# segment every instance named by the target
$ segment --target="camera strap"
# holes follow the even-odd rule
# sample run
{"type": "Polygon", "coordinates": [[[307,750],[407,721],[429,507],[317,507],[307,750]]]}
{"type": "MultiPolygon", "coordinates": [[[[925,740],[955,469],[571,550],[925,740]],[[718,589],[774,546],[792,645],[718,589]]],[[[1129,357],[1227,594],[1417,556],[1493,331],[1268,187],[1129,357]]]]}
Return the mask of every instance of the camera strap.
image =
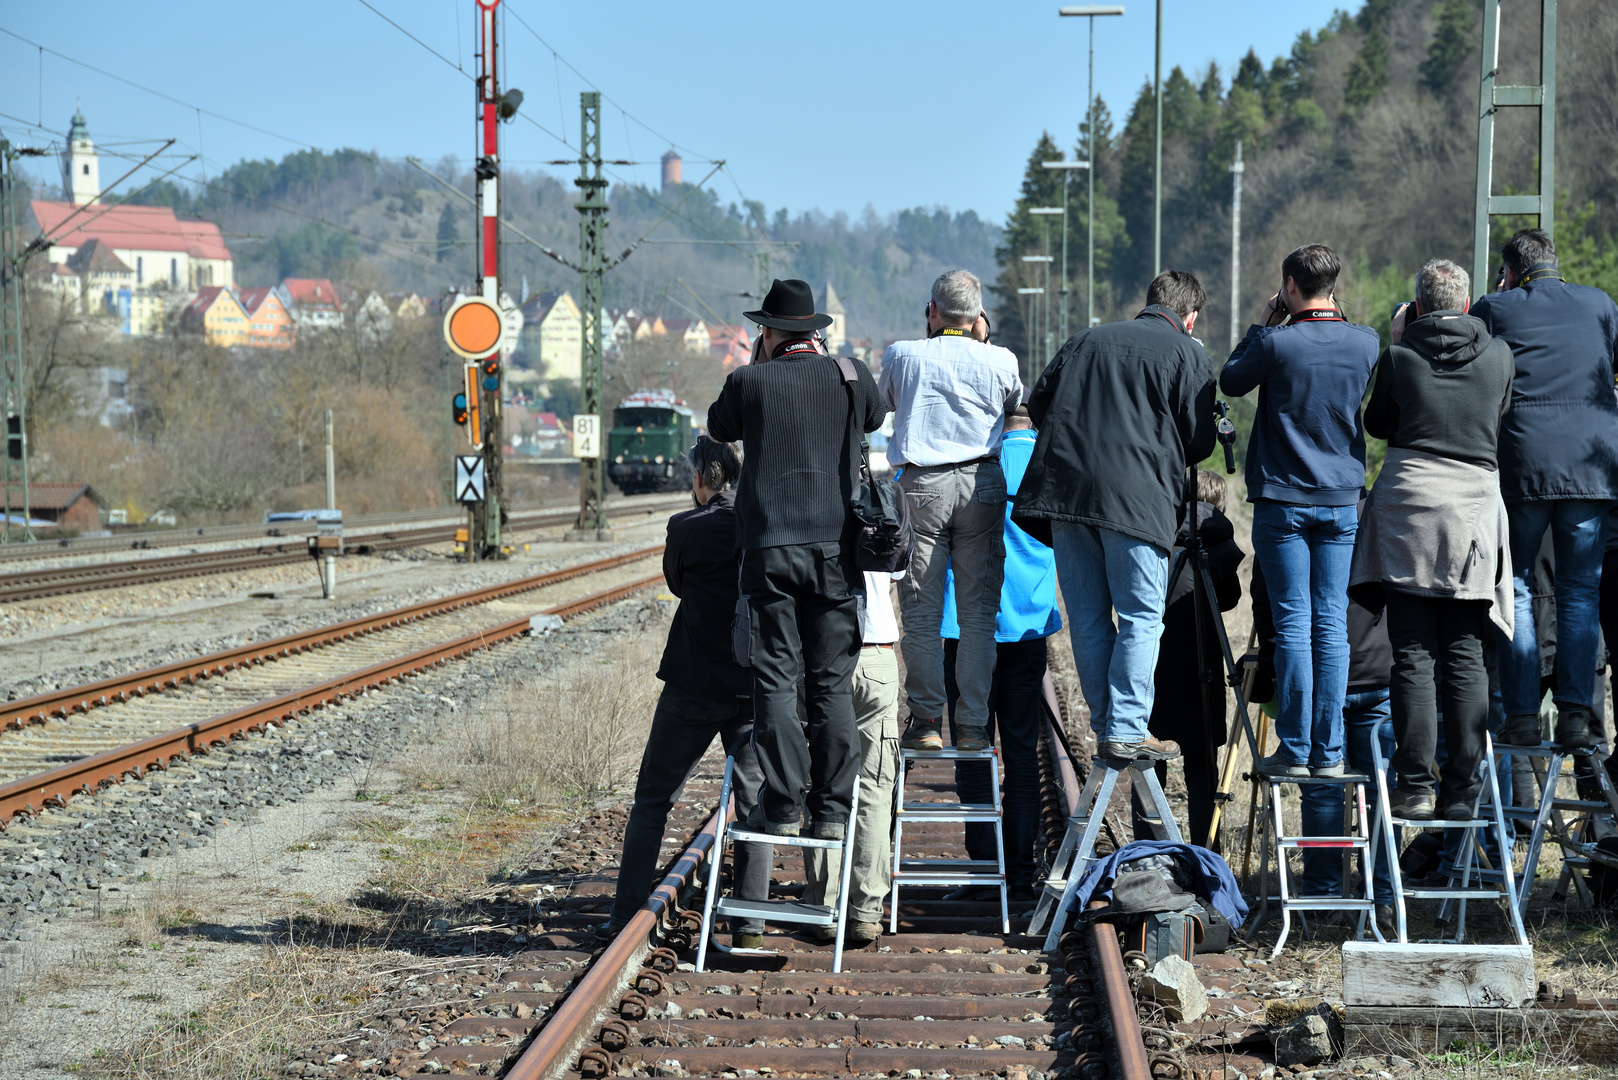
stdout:
{"type": "Polygon", "coordinates": [[[1325,321],[1347,321],[1343,315],[1334,309],[1318,309],[1308,309],[1291,315],[1290,320],[1294,324],[1306,322],[1325,321]]]}
{"type": "Polygon", "coordinates": [[[1560,273],[1556,263],[1541,263],[1529,268],[1529,269],[1518,282],[1519,287],[1527,284],[1545,280],[1561,281],[1565,280],[1560,273]]]}
{"type": "Polygon", "coordinates": [[[937,337],[941,336],[956,337],[970,337],[970,330],[957,327],[943,327],[928,336],[930,337],[937,337]]]}

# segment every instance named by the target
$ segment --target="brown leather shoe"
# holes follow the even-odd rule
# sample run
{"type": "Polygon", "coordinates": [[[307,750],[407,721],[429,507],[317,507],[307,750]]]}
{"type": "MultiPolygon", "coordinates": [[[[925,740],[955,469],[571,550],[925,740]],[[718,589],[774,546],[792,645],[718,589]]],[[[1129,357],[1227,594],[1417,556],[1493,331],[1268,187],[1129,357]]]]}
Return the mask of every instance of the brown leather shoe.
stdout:
{"type": "Polygon", "coordinates": [[[1138,742],[1104,741],[1098,746],[1097,756],[1101,758],[1126,761],[1139,760],[1166,761],[1180,756],[1181,751],[1178,743],[1170,740],[1160,740],[1149,735],[1145,740],[1138,742]]]}

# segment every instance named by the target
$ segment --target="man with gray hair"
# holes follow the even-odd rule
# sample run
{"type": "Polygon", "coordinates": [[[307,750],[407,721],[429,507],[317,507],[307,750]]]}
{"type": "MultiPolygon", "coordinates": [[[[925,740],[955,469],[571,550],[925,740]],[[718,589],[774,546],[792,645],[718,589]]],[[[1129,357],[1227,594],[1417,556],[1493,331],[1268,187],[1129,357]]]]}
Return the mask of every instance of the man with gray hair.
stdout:
{"type": "Polygon", "coordinates": [[[998,460],[1005,417],[1022,403],[1023,388],[1016,358],[1009,350],[976,339],[974,331],[983,314],[981,281],[966,269],[943,273],[934,283],[926,311],[928,338],[893,343],[884,354],[878,385],[894,415],[894,430],[887,454],[910,501],[916,541],[911,566],[899,584],[909,725],[902,744],[910,749],[935,750],[942,748],[942,718],[946,704],[942,626],[946,571],[953,567],[960,635],[955,674],[961,697],[956,714],[956,749],[986,749],[990,691],[996,656],[995,619],[1001,593],[1005,555],[1002,535],[1007,485],[998,460]]]}
{"type": "Polygon", "coordinates": [[[1417,301],[1395,313],[1390,345],[1379,358],[1363,423],[1368,434],[1388,440],[1386,460],[1364,511],[1349,588],[1372,611],[1385,604],[1393,656],[1390,696],[1398,781],[1391,812],[1399,818],[1469,820],[1482,783],[1478,775],[1489,708],[1489,679],[1485,656],[1491,621],[1510,639],[1513,630],[1512,559],[1497,459],[1501,422],[1512,395],[1512,350],[1468,312],[1468,274],[1453,262],[1435,258],[1417,274],[1417,301]],[[1447,756],[1441,771],[1434,768],[1439,713],[1443,716],[1447,756]]]}

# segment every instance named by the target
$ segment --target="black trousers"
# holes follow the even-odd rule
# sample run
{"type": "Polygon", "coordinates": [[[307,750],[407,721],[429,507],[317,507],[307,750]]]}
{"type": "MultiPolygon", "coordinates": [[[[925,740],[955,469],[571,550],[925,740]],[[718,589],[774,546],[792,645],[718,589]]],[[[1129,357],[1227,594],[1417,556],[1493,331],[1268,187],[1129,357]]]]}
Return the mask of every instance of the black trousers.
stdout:
{"type": "Polygon", "coordinates": [[[1493,632],[1488,618],[1489,602],[1425,597],[1387,590],[1386,595],[1389,634],[1393,653],[1390,699],[1396,749],[1393,760],[1401,791],[1432,792],[1437,783],[1439,808],[1456,803],[1469,803],[1478,796],[1481,782],[1476,770],[1481,760],[1489,707],[1489,683],[1484,646],[1493,632]],[[1443,724],[1447,759],[1438,776],[1434,771],[1439,709],[1435,672],[1442,671],[1443,724]]]}
{"type": "Polygon", "coordinates": [[[855,588],[863,588],[863,578],[840,543],[822,543],[747,550],[743,556],[742,593],[750,598],[754,684],[754,742],[764,782],[761,804],[767,824],[799,824],[806,811],[811,822],[847,823],[860,763],[860,747],[852,700],[852,681],[861,645],[855,588]],[[798,709],[799,680],[804,684],[805,719],[800,720],[798,709]]]}
{"type": "MultiPolygon", "coordinates": [[[[750,701],[708,699],[666,684],[660,695],[641,761],[631,813],[626,828],[611,918],[627,922],[651,894],[667,818],[690,774],[717,734],[727,755],[735,757],[733,784],[739,821],[745,822],[755,813],[761,780],[751,740],[753,725],[750,701]]],[[[768,844],[736,843],[736,896],[749,899],[767,899],[771,862],[768,844]]],[[[748,921],[732,928],[741,932],[762,932],[762,921],[748,921]]]]}
{"type": "MultiPolygon", "coordinates": [[[[1040,701],[1048,659],[1046,638],[996,644],[996,661],[989,700],[987,738],[999,746],[1005,777],[1002,799],[1002,823],[1008,886],[1032,886],[1036,875],[1035,848],[1039,833],[1040,801],[1037,755],[1043,720],[1040,701]]],[[[956,764],[956,790],[961,802],[988,804],[993,795],[987,764],[956,764]]],[[[964,826],[966,850],[971,859],[993,861],[996,856],[992,823],[968,823],[964,826]]],[[[959,695],[955,678],[957,639],[944,639],[946,696],[953,743],[956,736],[955,713],[959,695]]]]}

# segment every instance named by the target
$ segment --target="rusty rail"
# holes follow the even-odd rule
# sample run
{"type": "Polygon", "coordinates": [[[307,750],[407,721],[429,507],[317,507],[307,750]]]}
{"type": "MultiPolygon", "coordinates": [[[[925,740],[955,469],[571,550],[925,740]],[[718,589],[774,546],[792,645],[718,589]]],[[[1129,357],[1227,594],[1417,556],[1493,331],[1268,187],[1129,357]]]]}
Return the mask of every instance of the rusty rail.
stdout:
{"type": "Polygon", "coordinates": [[[589,1039],[596,1016],[606,1007],[619,986],[651,948],[653,934],[664,915],[678,910],[680,897],[712,849],[717,829],[717,810],[708,819],[650,897],[597,959],[505,1074],[505,1080],[548,1080],[564,1073],[573,1057],[589,1039]]]}
{"type": "MultiPolygon", "coordinates": [[[[523,617],[324,681],[278,697],[5,784],[0,786],[0,826],[17,816],[64,804],[68,798],[120,781],[126,773],[139,777],[149,768],[163,768],[171,759],[207,751],[240,733],[257,730],[434,666],[527,633],[530,619],[523,617]]],[[[661,573],[547,609],[543,612],[567,619],[617,601],[662,582],[661,573]]]]}
{"type": "MultiPolygon", "coordinates": [[[[1152,1068],[1142,1039],[1136,1006],[1116,933],[1108,923],[1092,922],[1093,950],[1099,969],[1122,1080],[1152,1080],[1152,1068]]],[[[1043,692],[1051,738],[1049,744],[1057,780],[1061,788],[1069,818],[1077,812],[1081,787],[1070,755],[1065,732],[1060,727],[1060,710],[1053,683],[1048,673],[1044,681],[1043,692]]]]}
{"type": "Polygon", "coordinates": [[[564,581],[621,566],[662,553],[662,544],[550,572],[349,620],[227,650],[0,704],[0,729],[21,727],[139,696],[189,684],[242,667],[259,664],[450,611],[553,585],[564,581]]]}
{"type": "MultiPolygon", "coordinates": [[[[305,562],[310,559],[305,537],[263,542],[254,547],[106,563],[85,564],[41,570],[19,571],[0,575],[0,603],[41,598],[305,562]]],[[[453,524],[404,529],[383,528],[345,538],[345,550],[353,555],[452,541],[459,526],[453,524]]],[[[573,511],[513,516],[505,528],[510,532],[567,524],[577,516],[573,511]]],[[[620,507],[615,517],[633,516],[667,508],[661,504],[627,511],[620,507]]]]}

